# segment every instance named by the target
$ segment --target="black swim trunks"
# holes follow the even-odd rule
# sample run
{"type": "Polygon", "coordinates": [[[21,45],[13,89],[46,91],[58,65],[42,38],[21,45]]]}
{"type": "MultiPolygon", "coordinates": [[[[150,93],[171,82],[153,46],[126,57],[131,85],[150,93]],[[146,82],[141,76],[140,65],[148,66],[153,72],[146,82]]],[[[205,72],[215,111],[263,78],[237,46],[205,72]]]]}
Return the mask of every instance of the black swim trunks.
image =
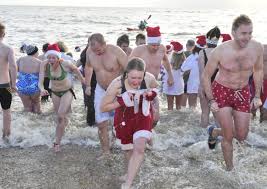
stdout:
{"type": "Polygon", "coordinates": [[[5,84],[0,84],[0,101],[2,109],[5,110],[10,109],[12,98],[11,90],[10,87],[9,83],[5,84]]]}

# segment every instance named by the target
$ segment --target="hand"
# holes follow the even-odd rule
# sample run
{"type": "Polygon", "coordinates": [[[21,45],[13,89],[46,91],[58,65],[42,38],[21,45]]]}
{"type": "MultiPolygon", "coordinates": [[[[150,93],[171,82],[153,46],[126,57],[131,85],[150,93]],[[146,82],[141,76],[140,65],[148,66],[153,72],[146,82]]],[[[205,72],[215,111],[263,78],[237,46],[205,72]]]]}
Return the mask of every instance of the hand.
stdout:
{"type": "Polygon", "coordinates": [[[143,98],[149,101],[153,101],[154,99],[157,95],[158,94],[154,91],[148,91],[144,93],[143,94],[143,98]]]}
{"type": "Polygon", "coordinates": [[[86,86],[85,93],[86,95],[91,96],[91,87],[90,86],[86,86]]]}
{"type": "Polygon", "coordinates": [[[13,93],[17,92],[17,87],[16,86],[12,86],[11,89],[11,93],[13,93]]]}
{"type": "Polygon", "coordinates": [[[167,82],[169,86],[172,86],[174,84],[174,80],[172,75],[170,76],[169,74],[167,82]]]}
{"type": "Polygon", "coordinates": [[[261,99],[258,97],[254,97],[251,103],[251,110],[253,108],[255,110],[259,108],[262,104],[261,99]]]}
{"type": "Polygon", "coordinates": [[[41,90],[40,94],[42,95],[40,96],[45,96],[49,95],[49,92],[48,91],[44,89],[45,90],[41,90]]]}
{"type": "Polygon", "coordinates": [[[219,107],[217,102],[214,100],[212,100],[209,102],[210,106],[210,110],[213,112],[218,112],[219,111],[219,107]]]}

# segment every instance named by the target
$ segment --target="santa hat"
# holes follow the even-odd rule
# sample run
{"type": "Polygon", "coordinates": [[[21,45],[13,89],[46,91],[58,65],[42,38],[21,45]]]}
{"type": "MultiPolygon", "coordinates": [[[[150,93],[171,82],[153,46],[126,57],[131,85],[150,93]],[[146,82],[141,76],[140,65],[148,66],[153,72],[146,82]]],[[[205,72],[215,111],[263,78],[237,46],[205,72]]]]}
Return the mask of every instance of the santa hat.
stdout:
{"type": "Polygon", "coordinates": [[[174,49],[173,49],[175,53],[179,54],[183,52],[183,45],[177,41],[171,41],[171,45],[173,45],[174,49]]]}
{"type": "Polygon", "coordinates": [[[58,44],[50,44],[52,45],[48,45],[46,54],[45,55],[46,57],[50,55],[55,55],[59,58],[61,58],[60,48],[59,48],[58,44]]]}
{"type": "Polygon", "coordinates": [[[167,55],[168,53],[169,55],[170,51],[171,53],[174,48],[172,44],[167,44],[169,45],[166,45],[167,55]]]}
{"type": "Polygon", "coordinates": [[[147,34],[147,44],[160,44],[161,42],[161,38],[160,27],[158,26],[156,27],[148,27],[146,28],[147,34]]]}
{"type": "Polygon", "coordinates": [[[201,48],[205,48],[206,42],[206,36],[204,35],[200,35],[202,36],[198,36],[196,37],[197,39],[195,46],[198,46],[196,47],[203,49],[201,48]]]}
{"type": "Polygon", "coordinates": [[[229,34],[222,34],[221,33],[222,39],[223,37],[222,42],[225,42],[233,39],[231,37],[229,34]]]}

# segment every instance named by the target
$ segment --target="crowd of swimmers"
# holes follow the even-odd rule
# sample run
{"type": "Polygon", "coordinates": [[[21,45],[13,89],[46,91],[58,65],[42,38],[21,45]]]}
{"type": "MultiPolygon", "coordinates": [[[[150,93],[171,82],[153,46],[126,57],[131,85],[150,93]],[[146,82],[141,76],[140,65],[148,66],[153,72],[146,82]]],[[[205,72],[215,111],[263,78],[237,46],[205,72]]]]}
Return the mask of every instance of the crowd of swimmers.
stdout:
{"type": "MultiPolygon", "coordinates": [[[[41,101],[47,101],[51,98],[57,118],[56,135],[53,147],[55,152],[59,152],[61,142],[65,129],[68,124],[68,113],[70,113],[72,100],[76,98],[73,88],[74,75],[81,82],[84,96],[84,103],[87,108],[87,124],[98,126],[98,133],[103,156],[108,156],[110,152],[109,125],[113,125],[116,132],[116,138],[120,139],[127,164],[126,174],[121,177],[122,182],[122,188],[130,188],[143,161],[146,145],[152,143],[152,130],[160,119],[160,105],[159,96],[161,92],[166,95],[168,110],[173,110],[173,105],[178,110],[188,103],[190,108],[195,109],[199,98],[201,113],[200,127],[207,128],[208,134],[208,147],[213,150],[218,142],[218,136],[222,136],[221,144],[226,167],[229,171],[233,169],[233,137],[240,141],[244,141],[248,135],[251,112],[255,114],[256,110],[260,107],[260,122],[266,120],[267,104],[266,98],[267,94],[267,52],[260,43],[252,39],[253,24],[250,18],[245,15],[241,15],[233,20],[231,35],[222,33],[217,26],[208,31],[205,35],[196,36],[196,40],[189,39],[184,47],[178,40],[172,40],[167,46],[161,43],[160,27],[145,26],[147,34],[146,36],[141,33],[136,36],[136,47],[131,50],[129,36],[125,34],[118,38],[117,45],[107,44],[102,34],[96,33],[89,36],[87,46],[81,53],[79,60],[74,61],[71,54],[67,54],[68,50],[63,42],[59,42],[52,44],[44,44],[40,56],[37,46],[27,45],[21,48],[27,55],[15,61],[14,50],[2,42],[5,35],[5,26],[0,22],[0,99],[3,116],[3,139],[7,141],[10,134],[11,116],[10,108],[12,99],[11,93],[17,92],[26,112],[41,113],[41,101]],[[210,110],[213,114],[214,124],[210,120],[210,110]]],[[[79,47],[75,48],[79,52],[79,47]]]]}

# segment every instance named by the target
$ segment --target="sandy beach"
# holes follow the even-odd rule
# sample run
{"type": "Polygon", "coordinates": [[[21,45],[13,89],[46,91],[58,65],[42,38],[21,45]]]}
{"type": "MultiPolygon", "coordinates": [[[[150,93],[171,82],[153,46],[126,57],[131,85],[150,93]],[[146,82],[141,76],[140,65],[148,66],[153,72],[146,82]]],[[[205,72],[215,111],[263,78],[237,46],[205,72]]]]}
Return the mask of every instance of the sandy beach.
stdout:
{"type": "MultiPolygon", "coordinates": [[[[101,154],[96,127],[87,127],[85,121],[85,114],[80,87],[77,83],[75,87],[78,98],[73,104],[71,119],[63,140],[62,152],[55,154],[51,148],[55,130],[55,125],[51,102],[43,106],[44,115],[36,115],[22,112],[22,105],[19,98],[15,95],[12,107],[12,134],[9,146],[5,145],[1,138],[0,161],[0,188],[7,189],[38,189],[42,188],[61,189],[119,189],[121,182],[118,177],[125,173],[124,158],[117,141],[112,150],[112,155],[106,159],[98,159],[101,154]]],[[[161,120],[154,132],[154,146],[152,150],[147,150],[145,159],[138,177],[134,183],[134,188],[143,189],[210,189],[214,188],[221,189],[253,189],[262,189],[267,188],[267,130],[266,123],[259,124],[257,120],[251,122],[251,131],[245,145],[234,142],[234,159],[235,169],[231,172],[226,172],[220,145],[213,152],[207,148],[207,135],[205,129],[198,127],[200,112],[199,108],[196,110],[184,109],[180,111],[167,111],[165,97],[161,98],[161,120]]],[[[0,123],[2,124],[2,117],[0,123]]]]}

